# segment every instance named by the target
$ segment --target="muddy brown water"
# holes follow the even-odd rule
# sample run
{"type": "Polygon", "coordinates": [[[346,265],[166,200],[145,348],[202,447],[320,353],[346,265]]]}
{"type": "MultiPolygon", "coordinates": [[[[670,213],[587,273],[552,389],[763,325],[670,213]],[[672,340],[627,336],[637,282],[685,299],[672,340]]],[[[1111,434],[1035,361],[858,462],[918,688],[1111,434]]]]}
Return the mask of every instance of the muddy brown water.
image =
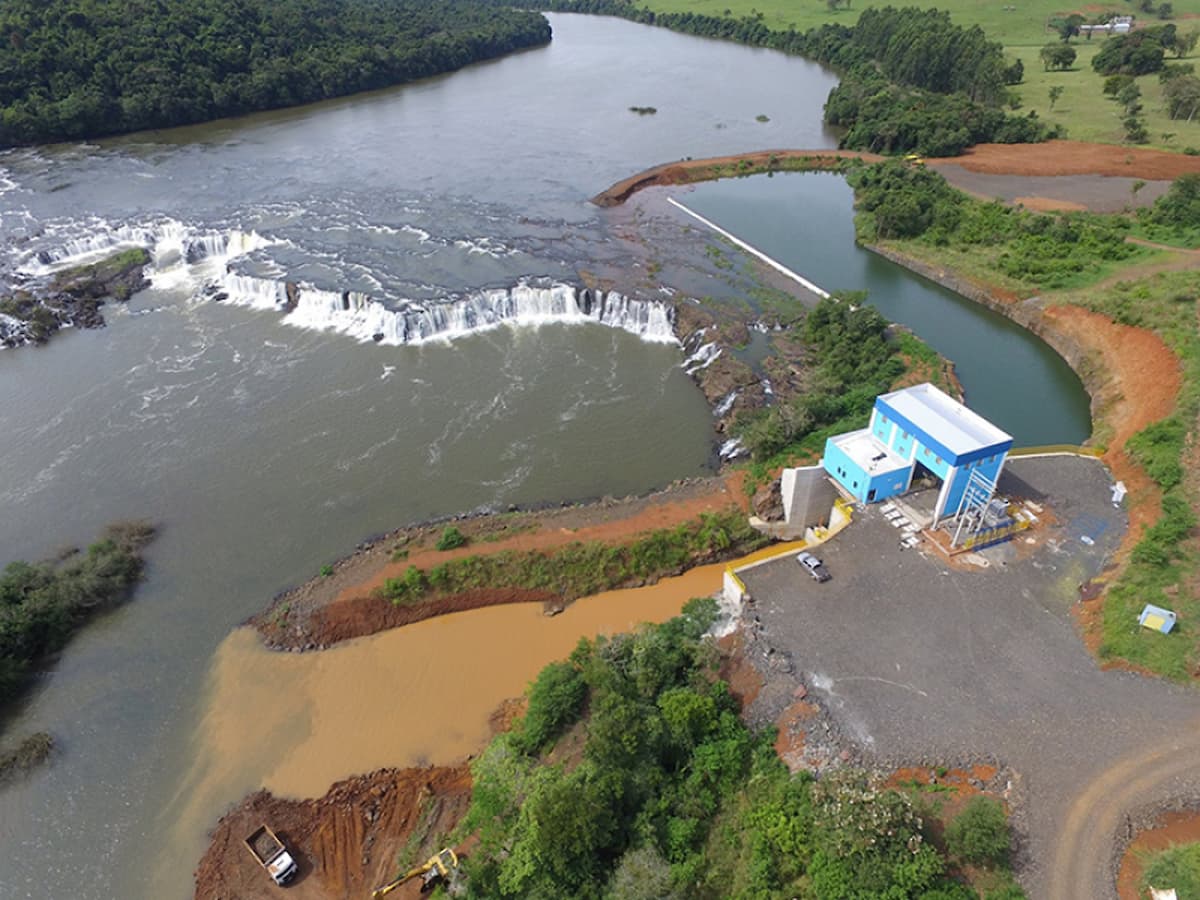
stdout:
{"type": "MultiPolygon", "coordinates": [[[[266,650],[252,628],[237,629],[218,648],[205,692],[204,711],[194,732],[195,760],[168,812],[172,849],[165,857],[198,859],[214,807],[264,786],[277,795],[298,798],[320,796],[338,779],[384,767],[450,764],[479,751],[490,738],[489,717],[502,700],[520,695],[542,667],[569,654],[581,638],[627,631],[643,622],[662,622],[677,614],[687,600],[719,591],[725,565],[704,566],[649,587],[608,592],[579,600],[558,616],[545,617],[540,604],[508,605],[449,615],[360,639],[317,653],[283,653],[266,650]]],[[[173,877],[165,865],[157,877],[173,877]]]]}

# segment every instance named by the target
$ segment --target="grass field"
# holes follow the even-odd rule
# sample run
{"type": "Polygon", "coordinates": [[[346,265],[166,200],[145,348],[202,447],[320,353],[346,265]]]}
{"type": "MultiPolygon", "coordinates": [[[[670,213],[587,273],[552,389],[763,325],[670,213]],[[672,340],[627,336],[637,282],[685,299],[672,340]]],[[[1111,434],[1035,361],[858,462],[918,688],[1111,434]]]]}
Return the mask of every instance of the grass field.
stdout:
{"type": "MultiPolygon", "coordinates": [[[[852,0],[853,7],[832,12],[819,0],[642,0],[647,8],[661,12],[693,12],[721,17],[727,9],[735,16],[761,13],[764,24],[780,30],[794,25],[800,31],[829,22],[854,24],[863,8],[887,5],[938,8],[949,12],[954,22],[963,26],[978,25],[992,38],[1002,43],[1011,58],[1023,60],[1026,82],[1016,87],[1025,111],[1036,110],[1041,117],[1066,127],[1070,139],[1117,143],[1124,137],[1116,104],[1102,95],[1102,77],[1092,70],[1090,62],[1104,40],[1100,35],[1089,41],[1079,38],[1071,41],[1078,54],[1074,70],[1046,73],[1038,54],[1042,46],[1059,39],[1047,24],[1051,18],[1077,11],[1090,19],[1105,11],[1138,15],[1138,21],[1161,25],[1156,16],[1138,12],[1133,4],[1124,0],[1075,4],[1054,0],[989,0],[888,0],[876,3],[852,0]],[[1048,93],[1052,85],[1061,85],[1065,90],[1051,111],[1048,93]]],[[[1178,151],[1188,147],[1200,148],[1200,122],[1171,121],[1162,109],[1161,90],[1156,74],[1138,78],[1145,108],[1143,116],[1149,135],[1148,146],[1178,151]],[[1164,141],[1163,134],[1175,135],[1164,141]]],[[[1175,16],[1169,20],[1181,31],[1200,30],[1200,0],[1172,0],[1175,16]]],[[[1200,49],[1181,61],[1200,65],[1200,49]]]]}

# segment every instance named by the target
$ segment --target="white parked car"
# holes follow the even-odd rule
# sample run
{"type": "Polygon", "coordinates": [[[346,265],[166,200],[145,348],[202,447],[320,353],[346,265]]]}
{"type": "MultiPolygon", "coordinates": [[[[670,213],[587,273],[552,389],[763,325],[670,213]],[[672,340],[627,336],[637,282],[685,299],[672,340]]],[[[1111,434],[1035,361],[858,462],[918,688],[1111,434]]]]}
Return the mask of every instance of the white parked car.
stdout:
{"type": "Polygon", "coordinates": [[[796,559],[800,566],[810,574],[817,582],[822,583],[831,579],[831,575],[820,559],[807,551],[803,551],[797,554],[796,559]]]}

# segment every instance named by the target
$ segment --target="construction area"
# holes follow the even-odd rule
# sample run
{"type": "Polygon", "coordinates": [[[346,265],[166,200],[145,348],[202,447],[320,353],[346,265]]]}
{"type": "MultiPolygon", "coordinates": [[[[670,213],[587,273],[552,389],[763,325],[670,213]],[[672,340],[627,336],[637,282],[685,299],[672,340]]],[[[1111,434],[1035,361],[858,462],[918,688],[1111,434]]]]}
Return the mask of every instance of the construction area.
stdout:
{"type": "MultiPolygon", "coordinates": [[[[791,553],[737,571],[745,592],[751,658],[766,682],[751,708],[754,720],[775,722],[800,696],[821,712],[805,723],[799,739],[823,748],[804,763],[853,759],[882,769],[919,762],[949,766],[991,761],[1014,773],[1009,787],[1022,871],[1029,875],[1030,896],[1048,896],[1054,860],[1040,857],[1059,845],[1070,803],[1099,775],[1132,752],[1191,738],[1200,720],[1200,698],[1191,691],[1124,671],[1101,671],[1076,635],[1071,614],[1120,542],[1128,523],[1107,470],[1097,459],[1071,455],[1008,459],[995,490],[1007,499],[1002,511],[983,504],[978,516],[1009,516],[1010,509],[1031,517],[1008,540],[950,555],[936,551],[921,517],[930,515],[934,485],[901,498],[854,508],[852,524],[814,550],[832,577],[823,583],[805,575],[791,553]]],[[[1147,808],[1200,789],[1184,777],[1146,786],[1136,801],[1147,808]]],[[[1115,874],[1099,866],[1094,886],[1075,885],[1075,896],[1109,897],[1115,874]]],[[[1145,640],[1162,636],[1144,628],[1145,640]]]]}

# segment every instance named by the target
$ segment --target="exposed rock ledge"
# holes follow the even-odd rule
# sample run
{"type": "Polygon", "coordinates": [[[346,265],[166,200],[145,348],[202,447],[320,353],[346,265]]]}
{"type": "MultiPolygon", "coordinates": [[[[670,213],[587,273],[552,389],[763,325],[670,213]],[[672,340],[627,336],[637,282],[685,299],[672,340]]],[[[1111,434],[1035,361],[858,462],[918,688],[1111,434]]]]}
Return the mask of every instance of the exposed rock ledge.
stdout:
{"type": "Polygon", "coordinates": [[[109,298],[123,302],[148,285],[143,270],[150,261],[150,254],[142,247],[121,252],[95,263],[64,270],[55,274],[45,284],[33,283],[0,298],[0,348],[45,343],[51,335],[63,327],[98,328],[106,324],[99,308],[109,298]]]}

